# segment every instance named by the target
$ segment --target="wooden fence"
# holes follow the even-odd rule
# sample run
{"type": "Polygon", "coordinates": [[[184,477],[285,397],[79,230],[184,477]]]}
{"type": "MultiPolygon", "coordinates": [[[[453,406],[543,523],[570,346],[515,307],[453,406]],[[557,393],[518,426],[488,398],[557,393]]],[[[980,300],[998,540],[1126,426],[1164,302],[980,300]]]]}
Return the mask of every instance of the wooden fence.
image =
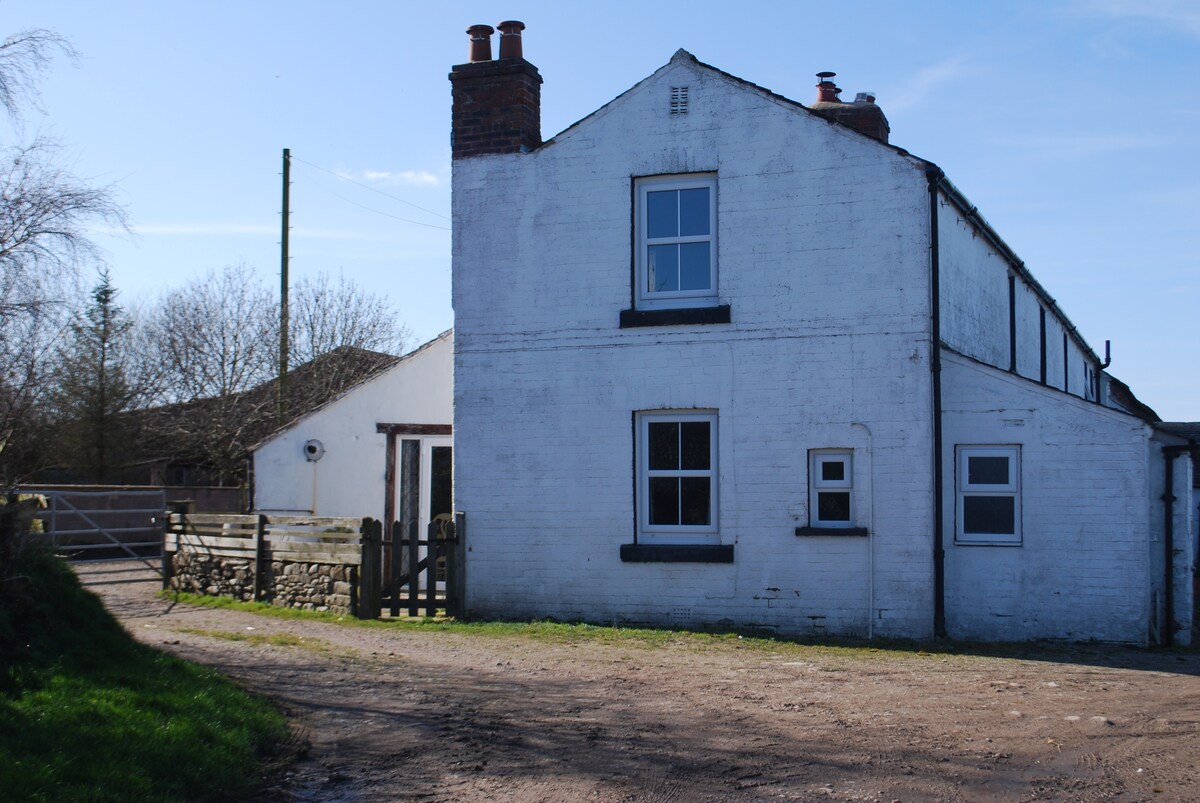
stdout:
{"type": "Polygon", "coordinates": [[[442,607],[451,615],[462,615],[462,570],[456,534],[466,529],[461,513],[453,521],[431,526],[427,539],[418,540],[415,526],[406,538],[399,523],[394,523],[385,539],[382,523],[375,519],[325,518],[258,514],[244,515],[178,514],[170,514],[164,534],[163,551],[164,588],[170,586],[176,553],[245,562],[250,571],[250,597],[258,602],[274,595],[268,584],[274,566],[282,564],[321,564],[345,568],[351,596],[351,611],[360,618],[378,618],[386,605],[394,617],[404,607],[410,615],[433,615],[442,607]]]}

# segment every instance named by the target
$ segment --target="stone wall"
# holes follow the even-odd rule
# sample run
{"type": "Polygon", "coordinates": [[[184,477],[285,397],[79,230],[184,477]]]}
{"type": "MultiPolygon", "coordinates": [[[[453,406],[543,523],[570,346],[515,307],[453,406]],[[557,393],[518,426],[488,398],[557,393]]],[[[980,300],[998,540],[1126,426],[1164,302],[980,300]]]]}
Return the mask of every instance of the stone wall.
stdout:
{"type": "MultiPolygon", "coordinates": [[[[287,561],[273,561],[267,564],[268,574],[263,583],[263,601],[279,606],[347,614],[352,613],[357,589],[357,571],[353,566],[287,561]]],[[[206,555],[200,553],[181,551],[173,555],[170,589],[212,596],[225,596],[244,601],[253,601],[254,573],[253,562],[249,560],[206,555]]]]}

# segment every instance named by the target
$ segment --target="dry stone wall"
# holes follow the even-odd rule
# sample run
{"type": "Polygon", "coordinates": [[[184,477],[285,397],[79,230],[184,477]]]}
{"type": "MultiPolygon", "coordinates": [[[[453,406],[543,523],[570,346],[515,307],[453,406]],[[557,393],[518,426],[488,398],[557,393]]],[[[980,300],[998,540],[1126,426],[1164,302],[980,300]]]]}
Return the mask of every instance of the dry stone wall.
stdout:
{"type": "MultiPolygon", "coordinates": [[[[277,606],[352,614],[357,585],[356,566],[286,561],[273,561],[266,564],[267,576],[262,579],[263,601],[277,606]]],[[[252,601],[254,596],[254,568],[251,560],[213,556],[193,552],[181,551],[175,553],[172,560],[173,571],[169,586],[174,590],[206,595],[230,597],[242,601],[252,601]]]]}

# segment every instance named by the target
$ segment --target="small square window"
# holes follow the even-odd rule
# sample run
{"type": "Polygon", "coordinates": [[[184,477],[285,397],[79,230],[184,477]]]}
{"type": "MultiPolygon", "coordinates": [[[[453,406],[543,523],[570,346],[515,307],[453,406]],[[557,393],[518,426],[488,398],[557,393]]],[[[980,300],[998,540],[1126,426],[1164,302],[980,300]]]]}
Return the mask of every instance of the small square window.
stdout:
{"type": "Polygon", "coordinates": [[[820,528],[848,528],[853,526],[853,482],[851,450],[815,450],[810,453],[810,526],[820,528]]]}
{"type": "Polygon", "coordinates": [[[668,177],[637,180],[637,222],[636,287],[635,298],[638,307],[643,309],[715,306],[717,302],[716,249],[716,179],[709,174],[692,177],[668,177]]]}
{"type": "Polygon", "coordinates": [[[638,540],[644,542],[708,543],[717,532],[716,414],[711,412],[643,412],[637,415],[638,517],[638,540]]]}
{"type": "Polygon", "coordinates": [[[957,473],[956,514],[956,540],[961,543],[1002,544],[1021,544],[1019,470],[1020,450],[1018,446],[958,446],[956,450],[957,473]]]}

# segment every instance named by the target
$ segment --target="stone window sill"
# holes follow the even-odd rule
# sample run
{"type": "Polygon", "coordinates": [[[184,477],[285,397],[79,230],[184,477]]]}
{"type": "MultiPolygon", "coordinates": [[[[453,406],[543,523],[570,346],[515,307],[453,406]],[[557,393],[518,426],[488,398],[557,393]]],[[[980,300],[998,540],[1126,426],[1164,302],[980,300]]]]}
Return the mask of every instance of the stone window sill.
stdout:
{"type": "Polygon", "coordinates": [[[657,544],[621,544],[620,549],[620,557],[623,562],[633,562],[640,563],[655,562],[726,563],[733,563],[734,545],[679,545],[657,544]]]}
{"type": "Polygon", "coordinates": [[[838,528],[832,527],[818,527],[804,526],[795,528],[795,535],[799,537],[824,537],[828,536],[839,537],[865,537],[869,535],[867,528],[861,527],[838,528]]]}
{"type": "Polygon", "coordinates": [[[720,306],[671,309],[654,309],[646,310],[628,309],[620,311],[620,328],[632,328],[636,327],[722,324],[731,323],[731,305],[720,305],[720,306]]]}

